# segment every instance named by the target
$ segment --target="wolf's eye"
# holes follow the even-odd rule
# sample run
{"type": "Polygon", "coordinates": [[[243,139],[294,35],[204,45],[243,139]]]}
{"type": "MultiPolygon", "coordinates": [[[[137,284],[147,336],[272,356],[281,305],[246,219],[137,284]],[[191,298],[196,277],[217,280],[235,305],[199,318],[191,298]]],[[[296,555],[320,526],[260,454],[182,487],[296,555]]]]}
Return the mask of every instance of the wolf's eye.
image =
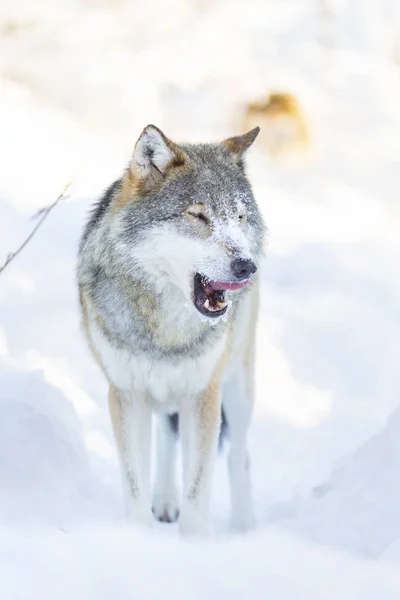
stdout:
{"type": "Polygon", "coordinates": [[[210,221],[209,221],[208,217],[205,216],[204,213],[198,212],[189,212],[188,214],[200,221],[201,221],[206,224],[209,224],[210,221]]]}
{"type": "Polygon", "coordinates": [[[239,222],[243,222],[245,218],[245,215],[244,214],[240,214],[238,218],[239,218],[239,222]]]}

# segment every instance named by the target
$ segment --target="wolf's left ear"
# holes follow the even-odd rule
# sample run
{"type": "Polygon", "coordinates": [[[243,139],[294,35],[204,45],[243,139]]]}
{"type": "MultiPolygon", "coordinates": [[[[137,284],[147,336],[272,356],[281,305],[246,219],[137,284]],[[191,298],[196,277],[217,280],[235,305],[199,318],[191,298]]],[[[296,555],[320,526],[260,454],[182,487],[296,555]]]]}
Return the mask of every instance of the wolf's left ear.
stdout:
{"type": "Polygon", "coordinates": [[[171,167],[178,166],[184,162],[184,157],[182,152],[177,145],[167,138],[163,132],[154,125],[147,125],[143,131],[136,144],[130,163],[130,170],[133,176],[143,180],[148,180],[154,183],[165,176],[171,167]]]}
{"type": "Polygon", "coordinates": [[[257,137],[261,129],[257,126],[257,127],[242,135],[229,138],[223,141],[222,143],[231,153],[235,155],[236,160],[240,163],[243,155],[247,149],[251,146],[257,137]]]}

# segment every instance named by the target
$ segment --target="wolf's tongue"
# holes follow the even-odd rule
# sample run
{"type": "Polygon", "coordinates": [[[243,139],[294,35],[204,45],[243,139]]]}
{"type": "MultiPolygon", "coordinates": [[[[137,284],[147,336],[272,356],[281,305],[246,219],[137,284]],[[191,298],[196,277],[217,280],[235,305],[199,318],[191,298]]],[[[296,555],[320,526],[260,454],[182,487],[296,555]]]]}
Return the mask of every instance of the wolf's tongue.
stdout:
{"type": "Polygon", "coordinates": [[[237,290],[242,288],[248,284],[250,280],[248,279],[238,282],[226,282],[212,281],[208,282],[207,287],[207,289],[214,290],[237,290]]]}

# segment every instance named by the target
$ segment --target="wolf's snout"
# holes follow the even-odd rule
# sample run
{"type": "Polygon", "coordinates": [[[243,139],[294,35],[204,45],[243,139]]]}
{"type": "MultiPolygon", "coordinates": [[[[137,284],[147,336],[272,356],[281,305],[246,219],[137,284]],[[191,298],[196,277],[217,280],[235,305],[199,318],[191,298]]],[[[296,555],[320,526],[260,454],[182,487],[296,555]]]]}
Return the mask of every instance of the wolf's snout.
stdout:
{"type": "Polygon", "coordinates": [[[239,280],[243,280],[248,278],[256,272],[257,268],[254,262],[250,259],[237,258],[232,261],[231,265],[231,269],[235,277],[239,280]]]}

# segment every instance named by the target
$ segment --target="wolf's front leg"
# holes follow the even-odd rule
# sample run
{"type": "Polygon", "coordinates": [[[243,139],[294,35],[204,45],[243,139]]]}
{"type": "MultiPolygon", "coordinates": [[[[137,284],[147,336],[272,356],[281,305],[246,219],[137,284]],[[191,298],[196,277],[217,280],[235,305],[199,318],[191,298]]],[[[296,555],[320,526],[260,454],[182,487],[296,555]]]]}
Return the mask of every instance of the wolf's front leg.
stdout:
{"type": "Polygon", "coordinates": [[[178,492],[176,480],[176,457],[177,433],[173,429],[168,415],[163,414],[158,417],[157,438],[157,459],[155,485],[153,493],[153,513],[157,520],[164,522],[173,522],[177,520],[179,514],[178,503],[178,492]]]}
{"type": "Polygon", "coordinates": [[[142,397],[136,397],[121,391],[111,386],[109,393],[109,406],[118,452],[126,503],[127,515],[130,520],[141,525],[151,526],[153,522],[150,493],[150,462],[151,440],[151,410],[142,397]]]}
{"type": "Polygon", "coordinates": [[[209,531],[208,515],[214,466],[217,449],[221,415],[220,389],[219,382],[212,382],[200,396],[196,399],[183,404],[180,415],[181,421],[181,430],[183,461],[184,491],[180,519],[180,530],[183,535],[207,535],[209,531]]]}
{"type": "Polygon", "coordinates": [[[228,462],[231,493],[232,512],[231,523],[234,529],[243,531],[253,528],[255,523],[252,498],[250,468],[250,461],[247,448],[247,435],[253,406],[252,379],[243,369],[238,368],[235,374],[225,383],[223,393],[223,407],[227,421],[230,446],[228,462]]]}

